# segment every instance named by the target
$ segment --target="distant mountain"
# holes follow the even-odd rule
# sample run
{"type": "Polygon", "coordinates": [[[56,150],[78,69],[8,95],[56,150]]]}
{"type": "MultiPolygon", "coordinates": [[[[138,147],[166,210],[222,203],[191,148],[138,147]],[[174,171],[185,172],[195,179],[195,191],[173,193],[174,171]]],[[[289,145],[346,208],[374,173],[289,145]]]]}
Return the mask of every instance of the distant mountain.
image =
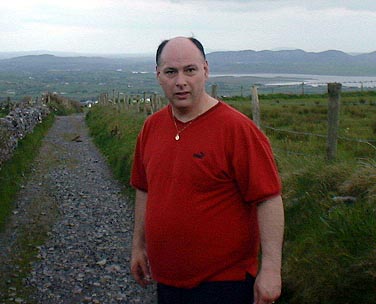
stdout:
{"type": "Polygon", "coordinates": [[[267,51],[254,51],[250,50],[225,52],[214,52],[207,55],[208,60],[211,66],[211,70],[217,73],[247,73],[284,73],[334,75],[359,75],[364,76],[371,75],[376,76],[376,52],[366,54],[352,55],[340,51],[332,50],[317,53],[313,52],[307,52],[299,49],[295,50],[267,51]]]}
{"type": "MultiPolygon", "coordinates": [[[[376,76],[376,51],[371,53],[353,55],[335,50],[331,50],[323,52],[307,52],[297,49],[296,50],[264,51],[255,51],[251,50],[237,51],[229,51],[213,52],[206,55],[209,62],[212,73],[221,74],[241,74],[264,73],[317,74],[325,75],[364,76],[376,76]]],[[[0,71],[8,72],[12,71],[35,72],[58,71],[91,71],[112,70],[141,71],[154,72],[154,58],[152,55],[148,56],[108,57],[80,56],[62,57],[46,54],[44,55],[30,55],[4,59],[0,59],[0,71]]]]}
{"type": "Polygon", "coordinates": [[[4,52],[0,52],[0,59],[7,59],[24,56],[35,55],[43,55],[47,54],[56,56],[61,57],[93,57],[116,58],[120,58],[141,57],[147,57],[154,56],[151,54],[133,54],[127,53],[123,54],[119,53],[109,54],[111,53],[105,54],[89,53],[67,52],[58,51],[38,50],[33,51],[22,51],[4,52]]]}
{"type": "Polygon", "coordinates": [[[36,50],[32,51],[24,51],[4,52],[0,52],[0,59],[6,59],[24,56],[35,55],[42,55],[47,54],[64,57],[77,56],[83,56],[85,55],[73,52],[53,52],[46,50],[36,50]]]}
{"type": "Polygon", "coordinates": [[[60,57],[47,54],[42,55],[30,55],[0,60],[0,71],[14,71],[35,72],[58,71],[90,71],[113,70],[125,69],[128,70],[138,70],[141,68],[147,68],[151,69],[153,62],[151,58],[147,57],[110,58],[98,57],[86,57],[82,56],[68,57],[60,57]]]}

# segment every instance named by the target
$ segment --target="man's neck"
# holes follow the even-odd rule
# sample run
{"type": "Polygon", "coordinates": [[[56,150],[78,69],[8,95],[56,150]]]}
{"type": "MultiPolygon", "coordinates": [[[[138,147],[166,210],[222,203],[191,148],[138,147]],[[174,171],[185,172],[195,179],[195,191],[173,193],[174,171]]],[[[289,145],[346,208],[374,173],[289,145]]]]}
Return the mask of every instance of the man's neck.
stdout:
{"type": "Polygon", "coordinates": [[[207,95],[205,99],[197,105],[194,109],[190,108],[177,108],[173,106],[172,107],[172,112],[175,118],[182,122],[187,122],[192,120],[203,114],[218,103],[218,100],[211,97],[211,96],[207,95]]]}

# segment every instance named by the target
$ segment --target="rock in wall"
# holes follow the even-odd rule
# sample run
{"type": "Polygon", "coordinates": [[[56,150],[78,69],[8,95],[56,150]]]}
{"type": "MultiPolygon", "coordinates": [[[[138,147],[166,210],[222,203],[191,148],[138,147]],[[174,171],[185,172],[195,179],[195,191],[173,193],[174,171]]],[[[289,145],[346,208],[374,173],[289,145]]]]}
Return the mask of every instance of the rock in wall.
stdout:
{"type": "Polygon", "coordinates": [[[49,108],[44,104],[33,104],[35,105],[22,104],[10,112],[6,117],[0,118],[0,167],[7,160],[11,158],[18,144],[18,141],[26,136],[27,134],[32,132],[35,126],[43,120],[50,112],[49,108]]]}

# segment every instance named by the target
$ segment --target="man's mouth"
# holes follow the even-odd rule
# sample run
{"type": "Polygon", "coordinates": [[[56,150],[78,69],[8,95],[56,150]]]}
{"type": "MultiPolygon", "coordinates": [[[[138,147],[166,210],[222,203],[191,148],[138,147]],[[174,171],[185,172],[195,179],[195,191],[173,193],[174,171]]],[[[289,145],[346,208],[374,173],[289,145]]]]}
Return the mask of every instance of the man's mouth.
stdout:
{"type": "Polygon", "coordinates": [[[188,97],[190,93],[185,91],[186,92],[176,92],[175,95],[178,99],[184,99],[188,97]]]}

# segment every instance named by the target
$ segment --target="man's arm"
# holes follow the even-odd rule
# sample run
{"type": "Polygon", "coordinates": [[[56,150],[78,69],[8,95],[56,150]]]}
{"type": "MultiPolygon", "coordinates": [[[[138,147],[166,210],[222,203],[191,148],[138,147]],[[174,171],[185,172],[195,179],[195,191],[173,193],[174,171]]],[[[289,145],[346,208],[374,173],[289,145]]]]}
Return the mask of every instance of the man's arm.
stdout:
{"type": "Polygon", "coordinates": [[[144,229],[145,221],[145,217],[147,198],[147,193],[140,190],[136,190],[135,211],[135,218],[133,239],[132,246],[131,268],[131,272],[136,281],[143,287],[151,283],[150,271],[148,259],[146,251],[145,233],[144,229]]]}
{"type": "Polygon", "coordinates": [[[276,196],[258,205],[258,219],[260,231],[262,257],[261,268],[257,276],[254,287],[254,304],[260,304],[271,303],[280,297],[282,284],[281,275],[282,250],[284,227],[284,211],[281,196],[276,196]]]}

